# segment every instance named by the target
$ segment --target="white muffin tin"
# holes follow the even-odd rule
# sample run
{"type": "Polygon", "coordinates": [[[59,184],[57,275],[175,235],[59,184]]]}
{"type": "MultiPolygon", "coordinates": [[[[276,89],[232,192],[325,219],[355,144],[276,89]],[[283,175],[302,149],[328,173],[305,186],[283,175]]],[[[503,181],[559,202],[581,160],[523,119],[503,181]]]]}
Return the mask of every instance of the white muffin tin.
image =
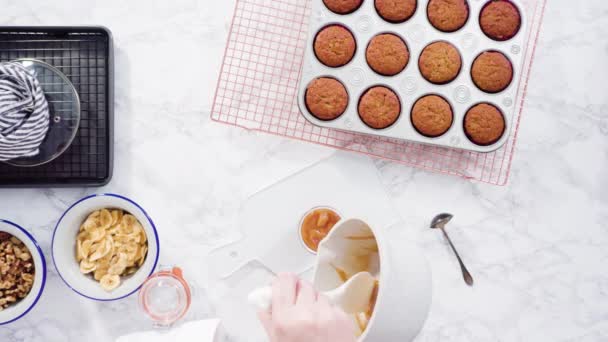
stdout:
{"type": "Polygon", "coordinates": [[[309,32],[298,96],[300,110],[307,120],[318,126],[342,130],[478,152],[493,152],[505,144],[511,132],[525,53],[527,27],[524,9],[518,1],[511,1],[519,10],[521,17],[521,26],[516,36],[506,41],[495,41],[484,35],[479,24],[479,15],[487,0],[468,0],[469,16],[467,23],[460,30],[450,33],[442,32],[433,27],[427,17],[428,0],[419,0],[415,14],[405,22],[396,24],[384,20],[376,11],[374,0],[364,0],[362,6],[352,14],[340,15],[329,10],[321,0],[313,0],[309,32]],[[332,77],[343,83],[349,93],[349,103],[345,113],[337,119],[330,121],[319,120],[308,111],[305,101],[306,90],[311,81],[319,77],[332,77]],[[462,67],[457,79],[445,85],[435,85],[424,79],[419,71],[418,60],[423,49],[429,44],[438,41],[451,42],[459,50],[462,60],[462,67]],[[377,74],[368,65],[365,57],[367,45],[373,37],[382,33],[393,33],[401,37],[407,44],[411,56],[405,70],[394,76],[388,77],[377,74]],[[377,85],[385,86],[396,92],[401,102],[401,116],[391,127],[379,130],[371,128],[360,119],[358,112],[359,99],[369,88],[377,85]],[[454,117],[452,127],[443,135],[432,139],[418,133],[411,123],[411,110],[417,99],[430,94],[440,95],[452,105],[454,117]],[[499,51],[509,58],[513,66],[513,79],[507,90],[494,94],[486,93],[477,88],[473,82],[470,73],[472,63],[479,54],[489,50],[499,51]],[[322,28],[334,24],[342,25],[350,30],[357,42],[357,49],[354,57],[347,65],[336,68],[327,67],[318,60],[313,48],[316,35],[322,28]],[[464,116],[471,107],[479,103],[489,103],[498,107],[504,115],[506,126],[504,134],[497,143],[487,146],[476,145],[468,139],[463,128],[464,116]]]}

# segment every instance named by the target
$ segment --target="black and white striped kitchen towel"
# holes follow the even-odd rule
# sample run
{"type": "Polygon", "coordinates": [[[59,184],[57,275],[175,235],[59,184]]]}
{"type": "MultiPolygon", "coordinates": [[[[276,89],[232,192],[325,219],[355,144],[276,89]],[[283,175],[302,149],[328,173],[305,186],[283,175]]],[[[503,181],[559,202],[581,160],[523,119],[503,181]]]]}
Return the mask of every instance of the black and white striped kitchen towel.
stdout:
{"type": "Polygon", "coordinates": [[[50,121],[49,106],[37,78],[19,63],[11,62],[0,63],[0,161],[5,161],[23,157],[30,157],[38,154],[40,146],[48,131],[50,121]]]}

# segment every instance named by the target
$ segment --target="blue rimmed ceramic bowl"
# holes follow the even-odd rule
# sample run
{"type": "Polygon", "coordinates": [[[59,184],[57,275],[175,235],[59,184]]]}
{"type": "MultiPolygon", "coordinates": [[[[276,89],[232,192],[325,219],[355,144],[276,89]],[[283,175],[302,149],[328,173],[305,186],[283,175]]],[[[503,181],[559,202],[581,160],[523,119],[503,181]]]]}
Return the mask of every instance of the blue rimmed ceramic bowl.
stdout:
{"type": "Polygon", "coordinates": [[[100,301],[111,301],[125,298],[136,292],[154,271],[157,265],[159,256],[159,240],[156,228],[152,220],[143,208],[129,198],[114,194],[100,194],[86,197],[78,201],[68,208],[59,220],[53,234],[52,247],[52,254],[53,262],[58,273],[67,286],[77,293],[87,298],[100,301]],[[135,273],[127,277],[122,277],[120,286],[109,293],[105,290],[89,275],[85,275],[80,272],[79,265],[75,257],[76,239],[80,226],[91,213],[104,208],[121,209],[136,217],[145,230],[148,239],[148,253],[145,261],[135,273]]]}
{"type": "Polygon", "coordinates": [[[12,222],[0,219],[0,232],[4,232],[8,233],[22,241],[29,250],[33,260],[35,269],[35,273],[33,286],[28,295],[23,299],[14,305],[0,311],[0,325],[11,323],[23,317],[35,307],[43,292],[46,281],[46,261],[42,251],[34,237],[23,228],[12,222]]]}

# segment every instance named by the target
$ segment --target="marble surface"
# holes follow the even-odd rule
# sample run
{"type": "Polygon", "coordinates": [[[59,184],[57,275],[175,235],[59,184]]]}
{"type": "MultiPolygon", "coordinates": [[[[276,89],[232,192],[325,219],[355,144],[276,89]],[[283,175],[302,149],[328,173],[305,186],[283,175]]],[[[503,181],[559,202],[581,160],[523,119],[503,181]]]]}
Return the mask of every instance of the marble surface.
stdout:
{"type": "MultiPolygon", "coordinates": [[[[549,0],[531,78],[511,177],[506,187],[486,185],[377,160],[362,159],[361,163],[374,163],[405,225],[401,234],[425,249],[434,277],[432,312],[417,341],[608,341],[608,193],[608,96],[605,85],[608,73],[608,3],[603,0],[549,0]],[[425,228],[432,215],[444,210],[457,215],[449,229],[477,281],[473,289],[463,285],[456,261],[440,235],[425,228]]],[[[150,213],[160,229],[163,264],[180,264],[196,289],[196,299],[188,320],[212,317],[220,306],[207,289],[205,256],[211,248],[226,241],[241,202],[259,190],[335,152],[329,149],[212,123],[208,116],[235,0],[132,0],[78,1],[1,0],[0,25],[105,25],[113,31],[116,49],[116,140],[115,175],[111,184],[101,189],[0,190],[0,215],[30,229],[49,256],[51,234],[56,220],[68,205],[87,194],[104,191],[120,193],[136,198],[150,213]]],[[[48,285],[37,307],[21,321],[0,328],[0,341],[113,341],[117,336],[151,327],[139,314],[135,298],[102,304],[81,298],[64,286],[50,262],[48,285]]]]}

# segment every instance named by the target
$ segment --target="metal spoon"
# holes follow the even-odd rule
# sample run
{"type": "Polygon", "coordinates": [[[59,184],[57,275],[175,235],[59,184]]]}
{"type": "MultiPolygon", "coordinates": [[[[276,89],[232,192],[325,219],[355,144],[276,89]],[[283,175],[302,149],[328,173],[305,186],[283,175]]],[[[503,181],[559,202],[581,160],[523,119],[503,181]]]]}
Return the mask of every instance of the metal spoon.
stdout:
{"type": "Polygon", "coordinates": [[[430,228],[435,229],[441,229],[444,235],[455,254],[459,262],[464,280],[467,285],[473,286],[474,282],[473,278],[467,269],[458,253],[455,248],[445,229],[445,225],[453,218],[453,215],[445,213],[436,216],[432,221],[430,228]]]}

